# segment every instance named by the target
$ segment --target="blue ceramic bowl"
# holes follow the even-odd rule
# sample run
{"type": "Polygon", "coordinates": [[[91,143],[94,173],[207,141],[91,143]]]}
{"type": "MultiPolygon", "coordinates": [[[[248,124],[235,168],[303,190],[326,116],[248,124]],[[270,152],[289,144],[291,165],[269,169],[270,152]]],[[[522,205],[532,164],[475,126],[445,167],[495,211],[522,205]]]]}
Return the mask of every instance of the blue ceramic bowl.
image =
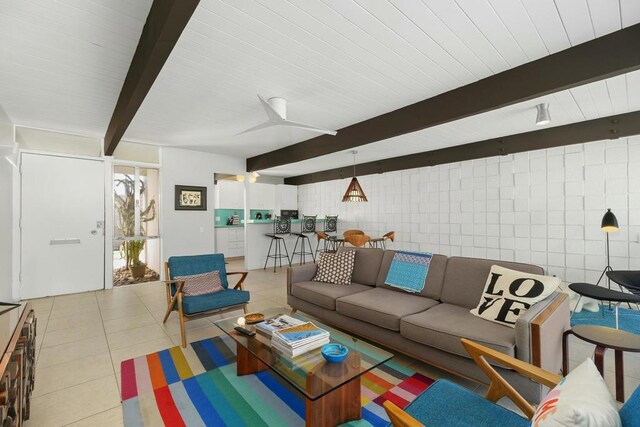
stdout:
{"type": "Polygon", "coordinates": [[[326,361],[330,363],[336,363],[344,361],[347,356],[349,352],[348,348],[342,345],[334,343],[325,344],[321,349],[321,352],[326,361]]]}

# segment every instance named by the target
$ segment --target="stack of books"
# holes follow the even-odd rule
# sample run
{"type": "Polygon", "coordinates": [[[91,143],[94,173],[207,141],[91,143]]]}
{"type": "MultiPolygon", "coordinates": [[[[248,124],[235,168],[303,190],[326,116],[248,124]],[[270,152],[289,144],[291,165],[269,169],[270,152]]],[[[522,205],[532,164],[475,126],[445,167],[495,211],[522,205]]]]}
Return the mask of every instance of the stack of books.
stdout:
{"type": "Polygon", "coordinates": [[[292,358],[322,346],[330,342],[329,337],[329,332],[316,326],[310,322],[306,322],[301,324],[273,331],[271,343],[272,347],[278,350],[285,356],[292,358]]]}
{"type": "Polygon", "coordinates": [[[292,317],[287,315],[279,315],[279,316],[267,319],[255,325],[257,331],[263,333],[264,335],[271,336],[274,331],[283,329],[299,325],[306,323],[305,321],[298,319],[292,317]]]}

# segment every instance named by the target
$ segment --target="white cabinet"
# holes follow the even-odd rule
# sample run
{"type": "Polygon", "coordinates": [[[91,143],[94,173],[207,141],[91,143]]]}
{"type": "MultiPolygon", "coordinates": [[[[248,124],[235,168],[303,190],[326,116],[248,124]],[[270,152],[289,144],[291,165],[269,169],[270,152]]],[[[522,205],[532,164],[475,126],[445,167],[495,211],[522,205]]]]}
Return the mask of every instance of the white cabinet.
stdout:
{"type": "Polygon", "coordinates": [[[270,210],[275,210],[275,185],[271,184],[255,183],[253,184],[249,184],[248,188],[249,204],[249,209],[270,210]]]}
{"type": "Polygon", "coordinates": [[[244,227],[218,227],[215,231],[215,237],[216,253],[223,253],[226,258],[233,257],[239,257],[244,256],[244,227]]]}
{"type": "Polygon", "coordinates": [[[276,211],[285,210],[298,210],[298,190],[297,186],[280,184],[276,186],[276,211]]]}
{"type": "Polygon", "coordinates": [[[237,257],[244,256],[244,227],[236,227],[234,228],[227,228],[228,232],[228,257],[237,257]]]}
{"type": "Polygon", "coordinates": [[[218,180],[215,189],[215,208],[234,209],[244,209],[244,183],[234,181],[218,180]]]}

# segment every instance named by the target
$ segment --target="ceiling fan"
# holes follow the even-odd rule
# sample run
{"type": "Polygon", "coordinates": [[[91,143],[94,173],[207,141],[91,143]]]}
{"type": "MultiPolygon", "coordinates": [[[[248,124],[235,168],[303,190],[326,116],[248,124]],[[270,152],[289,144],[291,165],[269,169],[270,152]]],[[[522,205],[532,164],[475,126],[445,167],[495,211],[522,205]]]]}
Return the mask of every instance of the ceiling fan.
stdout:
{"type": "Polygon", "coordinates": [[[267,100],[258,94],[258,97],[268,117],[268,121],[252,127],[241,132],[238,135],[273,126],[286,126],[304,129],[315,132],[332,135],[336,135],[337,131],[322,128],[298,122],[287,120],[286,115],[286,108],[287,102],[284,98],[274,97],[270,98],[267,100]]]}

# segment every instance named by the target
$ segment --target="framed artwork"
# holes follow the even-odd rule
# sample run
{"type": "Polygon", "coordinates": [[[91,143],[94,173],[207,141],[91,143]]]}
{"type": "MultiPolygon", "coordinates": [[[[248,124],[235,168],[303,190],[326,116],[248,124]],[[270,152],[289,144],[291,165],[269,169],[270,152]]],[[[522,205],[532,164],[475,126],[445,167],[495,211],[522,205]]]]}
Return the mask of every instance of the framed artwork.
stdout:
{"type": "Polygon", "coordinates": [[[175,210],[200,210],[207,211],[207,187],[193,186],[175,185],[175,210]]]}

